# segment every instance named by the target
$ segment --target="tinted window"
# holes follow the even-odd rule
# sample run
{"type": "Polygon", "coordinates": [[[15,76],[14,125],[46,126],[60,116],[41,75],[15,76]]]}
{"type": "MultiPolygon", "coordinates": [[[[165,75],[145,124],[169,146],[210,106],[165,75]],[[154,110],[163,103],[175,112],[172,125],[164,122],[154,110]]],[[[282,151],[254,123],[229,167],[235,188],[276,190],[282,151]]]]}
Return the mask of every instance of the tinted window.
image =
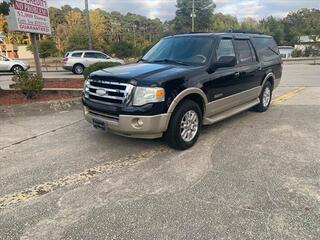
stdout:
{"type": "Polygon", "coordinates": [[[235,56],[235,53],[232,41],[231,39],[222,39],[220,42],[218,47],[216,51],[217,59],[218,61],[221,56],[235,56]]]}
{"type": "Polygon", "coordinates": [[[279,55],[279,51],[277,45],[273,39],[274,38],[268,37],[270,38],[265,37],[262,37],[258,38],[254,38],[254,42],[257,50],[260,56],[263,60],[271,60],[278,57],[279,55]]]}
{"type": "Polygon", "coordinates": [[[107,59],[107,56],[105,54],[101,53],[96,53],[95,56],[96,54],[96,58],[103,59],[107,59]]]}
{"type": "Polygon", "coordinates": [[[86,52],[85,51],[84,58],[97,58],[96,55],[96,53],[94,52],[86,52]]]}
{"type": "Polygon", "coordinates": [[[8,59],[6,57],[2,56],[0,56],[0,61],[8,61],[8,59]]]}
{"type": "Polygon", "coordinates": [[[77,53],[73,53],[72,56],[73,57],[81,57],[82,56],[82,52],[75,52],[77,53]]]}
{"type": "Polygon", "coordinates": [[[191,64],[200,65],[205,64],[209,60],[212,50],[213,37],[187,36],[181,37],[171,37],[163,39],[152,48],[142,59],[150,62],[168,60],[180,62],[187,64],[191,64]]]}
{"type": "Polygon", "coordinates": [[[253,58],[251,49],[250,48],[249,41],[247,40],[235,40],[235,45],[237,49],[238,59],[238,63],[240,64],[253,62],[253,58]]]}

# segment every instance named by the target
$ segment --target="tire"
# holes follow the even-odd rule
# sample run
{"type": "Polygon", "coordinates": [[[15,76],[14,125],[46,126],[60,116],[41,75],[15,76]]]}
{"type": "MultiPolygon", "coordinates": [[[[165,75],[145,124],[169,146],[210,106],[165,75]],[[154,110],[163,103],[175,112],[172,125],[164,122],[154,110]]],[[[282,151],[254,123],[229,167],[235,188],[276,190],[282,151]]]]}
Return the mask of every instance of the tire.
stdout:
{"type": "Polygon", "coordinates": [[[194,145],[198,139],[201,130],[202,124],[202,112],[199,105],[195,102],[191,100],[183,100],[176,108],[171,117],[169,125],[164,137],[169,146],[175,149],[182,150],[188,149],[194,145]],[[185,128],[183,130],[182,127],[184,121],[185,128]]]}
{"type": "Polygon", "coordinates": [[[15,65],[11,68],[11,72],[16,75],[17,74],[20,72],[23,72],[24,70],[25,69],[21,66],[19,65],[15,65]]]}
{"type": "Polygon", "coordinates": [[[78,75],[82,75],[84,71],[84,66],[81,64],[75,64],[73,68],[73,73],[78,75]]]}
{"type": "Polygon", "coordinates": [[[270,82],[268,80],[264,85],[262,89],[262,91],[259,97],[260,101],[260,103],[253,108],[254,111],[259,112],[263,112],[267,111],[271,103],[272,97],[272,86],[270,82]]]}

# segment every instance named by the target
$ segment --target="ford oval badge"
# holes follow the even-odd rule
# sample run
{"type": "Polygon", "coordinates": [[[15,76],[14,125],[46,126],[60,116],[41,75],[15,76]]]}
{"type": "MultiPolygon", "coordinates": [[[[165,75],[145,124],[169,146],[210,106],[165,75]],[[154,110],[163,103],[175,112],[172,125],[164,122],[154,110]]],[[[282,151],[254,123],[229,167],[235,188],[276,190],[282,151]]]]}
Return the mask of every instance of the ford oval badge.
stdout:
{"type": "Polygon", "coordinates": [[[102,89],[97,89],[96,92],[99,96],[102,96],[106,95],[106,90],[102,89]]]}

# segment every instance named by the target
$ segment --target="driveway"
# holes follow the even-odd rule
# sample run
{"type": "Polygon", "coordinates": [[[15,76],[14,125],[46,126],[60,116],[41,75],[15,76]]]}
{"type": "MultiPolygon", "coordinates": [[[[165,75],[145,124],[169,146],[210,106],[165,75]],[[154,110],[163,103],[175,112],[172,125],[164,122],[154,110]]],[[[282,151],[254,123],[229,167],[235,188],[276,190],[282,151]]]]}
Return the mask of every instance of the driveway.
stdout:
{"type": "Polygon", "coordinates": [[[320,239],[320,91],[320,66],[302,65],[285,65],[282,85],[275,91],[273,104],[267,113],[244,112],[227,120],[205,128],[196,145],[191,149],[183,152],[170,149],[161,140],[140,140],[123,138],[95,130],[84,120],[80,109],[39,114],[9,116],[1,115],[0,122],[0,239],[279,239],[320,239]]]}

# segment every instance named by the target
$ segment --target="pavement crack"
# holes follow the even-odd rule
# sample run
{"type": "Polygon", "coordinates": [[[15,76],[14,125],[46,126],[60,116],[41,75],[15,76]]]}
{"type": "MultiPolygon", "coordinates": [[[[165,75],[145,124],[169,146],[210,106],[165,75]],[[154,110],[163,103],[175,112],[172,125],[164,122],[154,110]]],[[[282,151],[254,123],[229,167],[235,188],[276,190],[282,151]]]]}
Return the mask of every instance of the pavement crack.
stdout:
{"type": "Polygon", "coordinates": [[[28,201],[36,197],[42,196],[54,191],[60,188],[68,186],[74,186],[74,185],[89,181],[93,178],[104,173],[106,173],[114,169],[119,169],[125,167],[129,167],[134,165],[137,163],[151,158],[158,154],[163,153],[170,150],[166,147],[159,147],[155,149],[126,156],[115,161],[110,162],[88,169],[87,169],[82,172],[73,174],[59,179],[55,181],[52,181],[37,185],[23,191],[10,194],[0,198],[0,209],[7,207],[11,205],[19,203],[28,201]]]}
{"type": "Polygon", "coordinates": [[[57,128],[35,135],[24,139],[13,143],[0,148],[0,151],[11,147],[14,146],[21,144],[30,140],[32,140],[45,135],[56,132],[57,131],[74,125],[84,120],[82,119],[80,120],[78,120],[66,125],[61,126],[57,128]]]}

